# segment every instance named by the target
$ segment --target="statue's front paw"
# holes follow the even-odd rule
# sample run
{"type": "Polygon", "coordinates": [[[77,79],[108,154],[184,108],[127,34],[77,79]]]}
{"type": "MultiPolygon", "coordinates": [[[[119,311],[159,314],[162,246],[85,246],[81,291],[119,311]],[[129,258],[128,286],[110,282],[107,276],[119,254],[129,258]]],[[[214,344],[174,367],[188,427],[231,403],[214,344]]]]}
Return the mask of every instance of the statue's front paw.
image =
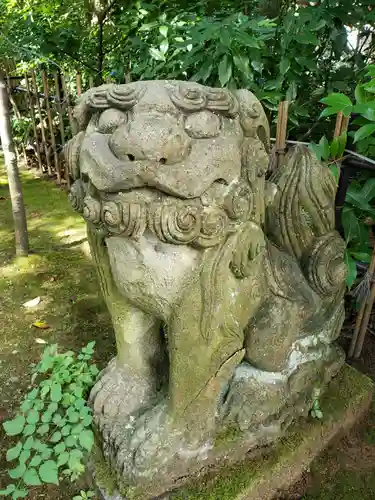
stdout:
{"type": "Polygon", "coordinates": [[[155,394],[155,390],[151,381],[138,375],[122,366],[119,366],[116,359],[113,359],[101,374],[101,376],[93,388],[90,395],[90,402],[93,408],[94,419],[100,429],[107,420],[114,421],[130,415],[148,403],[155,394]]]}

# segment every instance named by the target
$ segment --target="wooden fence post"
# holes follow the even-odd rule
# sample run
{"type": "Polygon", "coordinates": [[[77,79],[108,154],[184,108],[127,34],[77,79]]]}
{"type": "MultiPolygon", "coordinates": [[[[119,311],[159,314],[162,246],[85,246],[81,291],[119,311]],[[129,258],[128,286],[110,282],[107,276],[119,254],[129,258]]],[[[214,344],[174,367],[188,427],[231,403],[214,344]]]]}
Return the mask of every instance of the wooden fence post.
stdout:
{"type": "Polygon", "coordinates": [[[46,136],[44,123],[40,101],[39,96],[39,92],[36,79],[35,71],[33,69],[31,72],[33,90],[33,94],[35,91],[36,98],[36,102],[40,121],[41,129],[42,139],[46,160],[48,175],[52,175],[51,165],[50,160],[47,141],[46,140],[46,136]]]}
{"type": "Polygon", "coordinates": [[[78,97],[81,96],[82,90],[82,83],[81,74],[79,73],[76,74],[76,79],[77,93],[78,97]]]}
{"type": "Polygon", "coordinates": [[[94,86],[94,80],[93,76],[90,76],[89,79],[89,88],[93,88],[94,86]]]}
{"type": "Polygon", "coordinates": [[[62,83],[64,95],[64,101],[66,102],[68,113],[69,122],[71,129],[72,136],[73,135],[75,135],[76,129],[75,131],[75,126],[72,107],[71,104],[70,95],[68,89],[68,87],[66,81],[66,75],[62,74],[62,83]]]}
{"type": "Polygon", "coordinates": [[[281,101],[278,106],[277,125],[276,138],[275,149],[277,161],[277,169],[282,165],[284,157],[286,145],[287,126],[288,120],[288,113],[289,101],[281,101]]]}
{"type": "Polygon", "coordinates": [[[52,146],[54,156],[54,160],[57,177],[58,183],[61,184],[61,175],[59,162],[57,152],[56,142],[54,132],[53,126],[53,122],[51,108],[49,100],[49,95],[48,80],[47,75],[45,70],[42,70],[42,75],[45,101],[47,114],[52,146]]]}
{"type": "Polygon", "coordinates": [[[25,80],[27,92],[27,97],[30,109],[31,118],[32,122],[34,135],[36,143],[36,149],[38,164],[40,171],[42,171],[42,162],[40,150],[39,139],[37,130],[35,113],[34,106],[34,99],[30,91],[29,78],[27,74],[25,74],[25,80]]]}

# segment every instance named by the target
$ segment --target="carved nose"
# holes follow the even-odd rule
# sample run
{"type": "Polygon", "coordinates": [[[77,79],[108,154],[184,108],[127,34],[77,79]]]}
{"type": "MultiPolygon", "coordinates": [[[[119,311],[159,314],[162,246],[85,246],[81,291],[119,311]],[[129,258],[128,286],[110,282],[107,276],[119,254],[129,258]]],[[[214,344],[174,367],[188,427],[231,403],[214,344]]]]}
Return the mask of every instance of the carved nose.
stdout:
{"type": "Polygon", "coordinates": [[[178,123],[164,118],[147,117],[147,119],[139,120],[135,120],[127,124],[120,126],[113,134],[109,143],[111,149],[115,156],[121,160],[127,161],[148,160],[156,161],[162,164],[171,164],[179,162],[188,154],[190,143],[189,137],[178,123]]]}

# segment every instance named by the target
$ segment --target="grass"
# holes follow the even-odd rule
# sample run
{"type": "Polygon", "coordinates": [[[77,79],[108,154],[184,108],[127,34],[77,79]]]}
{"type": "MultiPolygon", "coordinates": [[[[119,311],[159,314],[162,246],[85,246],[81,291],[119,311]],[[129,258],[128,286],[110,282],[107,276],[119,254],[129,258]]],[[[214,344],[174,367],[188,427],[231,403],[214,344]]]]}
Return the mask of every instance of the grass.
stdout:
{"type": "MultiPolygon", "coordinates": [[[[31,172],[22,172],[22,182],[27,213],[31,249],[33,253],[27,258],[14,258],[13,222],[5,172],[0,161],[0,391],[1,395],[0,412],[0,422],[12,416],[30,382],[30,365],[38,360],[45,346],[42,342],[57,343],[64,349],[78,349],[92,339],[97,341],[97,361],[102,367],[115,352],[114,339],[109,316],[100,295],[96,273],[89,256],[88,246],[85,240],[85,227],[81,218],[73,212],[68,202],[66,192],[55,186],[53,182],[35,178],[31,172]],[[24,309],[22,303],[39,296],[42,300],[36,308],[24,309]],[[51,327],[46,330],[38,330],[31,325],[37,320],[45,320],[51,327]]],[[[303,485],[300,496],[294,497],[306,500],[375,500],[375,409],[365,429],[353,434],[330,450],[313,464],[307,484],[303,485]],[[302,496],[307,485],[308,493],[302,496]]],[[[70,500],[78,489],[65,486],[60,488],[52,487],[34,488],[29,498],[40,499],[70,500]]],[[[8,483],[4,453],[9,444],[0,427],[0,437],[2,444],[0,467],[0,488],[8,483]]]]}
{"type": "MultiPolygon", "coordinates": [[[[12,416],[30,382],[30,365],[38,360],[47,343],[58,343],[62,350],[77,349],[95,339],[97,343],[96,361],[103,367],[115,352],[114,337],[109,316],[100,294],[96,273],[90,258],[83,220],[71,209],[66,192],[50,181],[35,178],[31,172],[22,172],[22,182],[27,215],[31,253],[29,257],[15,257],[12,214],[4,168],[0,162],[0,368],[0,422],[12,416]],[[26,310],[23,303],[40,296],[40,305],[26,310]],[[45,321],[51,328],[43,330],[31,326],[37,320],[45,321]]],[[[37,489],[34,498],[72,498],[70,490],[65,492],[52,488],[43,488],[43,494],[37,489]]],[[[9,447],[1,428],[0,435],[3,445],[0,478],[1,488],[8,482],[5,470],[4,451],[9,447]]]]}

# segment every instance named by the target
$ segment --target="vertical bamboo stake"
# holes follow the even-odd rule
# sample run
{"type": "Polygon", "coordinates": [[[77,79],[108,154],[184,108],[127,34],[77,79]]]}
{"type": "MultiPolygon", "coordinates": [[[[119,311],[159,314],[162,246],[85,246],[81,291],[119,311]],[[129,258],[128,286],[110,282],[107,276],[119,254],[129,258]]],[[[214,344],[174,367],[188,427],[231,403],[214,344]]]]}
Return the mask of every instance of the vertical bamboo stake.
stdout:
{"type": "Polygon", "coordinates": [[[53,126],[53,122],[51,108],[49,100],[49,96],[48,79],[45,70],[42,70],[42,75],[44,91],[45,101],[47,114],[52,146],[54,157],[54,161],[57,177],[58,183],[61,184],[61,175],[59,162],[57,152],[56,142],[54,132],[53,126]]]}
{"type": "Polygon", "coordinates": [[[275,147],[277,162],[277,168],[281,166],[283,162],[285,152],[286,144],[286,138],[288,117],[288,113],[289,101],[281,101],[278,107],[277,126],[275,147]]]}
{"type": "MultiPolygon", "coordinates": [[[[9,101],[16,117],[17,119],[21,119],[21,114],[15,101],[12,94],[12,89],[11,80],[8,74],[6,74],[6,79],[7,83],[6,88],[8,95],[9,101]]],[[[22,140],[20,146],[21,148],[25,166],[27,166],[27,157],[25,145],[22,138],[22,140]]],[[[18,148],[16,148],[17,154],[19,154],[18,152],[18,148]]]]}
{"type": "Polygon", "coordinates": [[[358,336],[354,353],[354,360],[360,357],[362,351],[365,338],[370,317],[375,298],[375,283],[372,279],[372,283],[369,297],[365,307],[362,321],[358,336]]]}
{"type": "Polygon", "coordinates": [[[80,73],[77,73],[76,78],[77,93],[78,97],[81,96],[82,90],[82,81],[80,73]]]}
{"type": "Polygon", "coordinates": [[[40,170],[42,171],[42,162],[41,158],[39,141],[38,136],[36,122],[34,106],[34,100],[32,96],[31,95],[29,82],[29,78],[27,74],[25,74],[25,78],[27,93],[27,97],[30,109],[31,118],[32,122],[34,135],[36,143],[36,148],[38,164],[40,170]]]}
{"type": "Polygon", "coordinates": [[[54,73],[55,91],[55,99],[56,107],[59,117],[59,124],[61,139],[61,145],[64,146],[65,144],[65,133],[63,120],[63,116],[61,102],[61,97],[59,85],[59,77],[58,73],[54,73]]]}
{"type": "Polygon", "coordinates": [[[343,119],[344,117],[342,112],[340,112],[337,114],[336,121],[334,135],[334,137],[338,137],[341,135],[342,125],[343,119]]]}
{"type": "Polygon", "coordinates": [[[42,139],[45,154],[48,174],[51,175],[52,173],[47,143],[43,117],[42,114],[42,110],[40,104],[39,95],[39,91],[37,85],[36,77],[34,69],[33,71],[32,69],[31,73],[33,89],[33,92],[35,92],[36,98],[36,102],[39,116],[40,120],[42,139]]]}
{"type": "Polygon", "coordinates": [[[94,80],[93,76],[90,76],[89,79],[89,88],[93,88],[94,86],[94,80]]]}
{"type": "Polygon", "coordinates": [[[65,100],[67,104],[68,116],[72,134],[73,136],[75,133],[75,126],[72,108],[70,98],[70,96],[66,82],[66,75],[62,75],[62,83],[64,95],[64,102],[65,100]]]}
{"type": "MultiPolygon", "coordinates": [[[[369,302],[369,297],[365,297],[363,301],[357,315],[355,327],[353,335],[348,353],[348,357],[352,357],[356,358],[359,357],[363,346],[366,331],[368,322],[368,320],[363,334],[362,328],[366,307],[369,302]],[[361,344],[359,349],[357,345],[361,344]]],[[[368,272],[372,280],[375,270],[375,245],[372,253],[372,257],[368,271],[368,272]]],[[[373,286],[374,288],[374,284],[372,281],[370,296],[371,297],[373,286]]],[[[370,311],[371,314],[371,308],[370,311]]]]}

